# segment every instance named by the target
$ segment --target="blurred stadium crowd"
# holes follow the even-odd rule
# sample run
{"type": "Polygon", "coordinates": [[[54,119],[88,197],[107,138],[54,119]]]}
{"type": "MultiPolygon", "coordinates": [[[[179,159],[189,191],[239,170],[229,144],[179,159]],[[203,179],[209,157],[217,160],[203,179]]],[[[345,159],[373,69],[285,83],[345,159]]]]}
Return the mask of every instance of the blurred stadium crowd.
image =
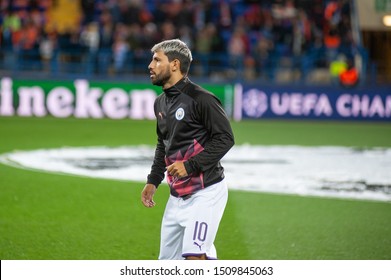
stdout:
{"type": "Polygon", "coordinates": [[[353,34],[360,31],[353,29],[351,0],[264,0],[260,1],[218,0],[95,0],[64,1],[58,0],[2,0],[1,5],[1,37],[0,70],[17,72],[26,71],[48,73],[52,75],[74,75],[121,77],[140,74],[145,75],[150,59],[150,48],[156,43],[164,39],[179,38],[186,42],[192,50],[195,59],[192,69],[192,75],[216,80],[239,79],[248,81],[295,82],[315,83],[330,82],[335,77],[357,65],[357,57],[363,59],[363,50],[353,34]],[[77,13],[67,8],[71,2],[78,5],[77,13]],[[65,19],[73,23],[64,27],[59,24],[65,19]]]}

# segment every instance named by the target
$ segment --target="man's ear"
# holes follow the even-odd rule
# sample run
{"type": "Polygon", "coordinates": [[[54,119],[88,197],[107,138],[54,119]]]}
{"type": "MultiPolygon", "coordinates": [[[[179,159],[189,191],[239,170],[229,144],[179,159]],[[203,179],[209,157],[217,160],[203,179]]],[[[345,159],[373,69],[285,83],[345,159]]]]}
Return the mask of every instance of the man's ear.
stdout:
{"type": "Polygon", "coordinates": [[[180,63],[178,59],[174,59],[173,62],[173,68],[172,66],[173,71],[179,70],[180,64],[180,63]]]}

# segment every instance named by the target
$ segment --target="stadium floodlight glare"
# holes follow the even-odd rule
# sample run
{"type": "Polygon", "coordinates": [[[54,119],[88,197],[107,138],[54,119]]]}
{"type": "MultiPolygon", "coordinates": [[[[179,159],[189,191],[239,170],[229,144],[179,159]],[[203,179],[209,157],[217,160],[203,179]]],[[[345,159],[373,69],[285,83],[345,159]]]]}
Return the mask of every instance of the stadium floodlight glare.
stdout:
{"type": "Polygon", "coordinates": [[[388,27],[391,27],[391,15],[387,15],[383,16],[383,24],[388,27]]]}

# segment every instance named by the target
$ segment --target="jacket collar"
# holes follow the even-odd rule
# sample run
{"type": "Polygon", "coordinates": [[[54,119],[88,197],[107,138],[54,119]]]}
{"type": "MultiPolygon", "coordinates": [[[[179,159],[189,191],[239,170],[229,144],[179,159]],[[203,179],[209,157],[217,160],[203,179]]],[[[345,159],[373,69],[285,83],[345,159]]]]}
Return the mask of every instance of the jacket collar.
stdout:
{"type": "Polygon", "coordinates": [[[172,87],[165,89],[164,88],[164,93],[168,95],[168,96],[172,96],[180,94],[184,88],[190,81],[188,77],[186,76],[185,76],[174,85],[172,87]]]}

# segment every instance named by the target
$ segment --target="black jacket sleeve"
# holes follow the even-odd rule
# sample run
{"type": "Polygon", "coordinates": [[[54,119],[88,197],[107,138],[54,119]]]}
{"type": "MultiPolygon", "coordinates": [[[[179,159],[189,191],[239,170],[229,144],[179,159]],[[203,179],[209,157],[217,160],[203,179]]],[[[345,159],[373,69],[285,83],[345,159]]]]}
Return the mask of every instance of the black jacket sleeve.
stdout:
{"type": "Polygon", "coordinates": [[[188,174],[195,172],[202,172],[211,168],[217,164],[221,159],[231,148],[234,144],[234,137],[229,120],[220,102],[216,97],[210,94],[203,94],[197,103],[197,111],[204,126],[208,130],[209,138],[205,144],[204,149],[202,152],[191,158],[184,164],[188,174]]]}
{"type": "MultiPolygon", "coordinates": [[[[165,174],[166,167],[165,160],[165,147],[161,133],[159,130],[158,126],[156,127],[158,138],[157,144],[156,146],[154,158],[150,173],[147,177],[147,182],[148,184],[152,184],[158,187],[164,178],[165,174]]],[[[156,113],[156,101],[155,103],[155,115],[156,113]]]]}

